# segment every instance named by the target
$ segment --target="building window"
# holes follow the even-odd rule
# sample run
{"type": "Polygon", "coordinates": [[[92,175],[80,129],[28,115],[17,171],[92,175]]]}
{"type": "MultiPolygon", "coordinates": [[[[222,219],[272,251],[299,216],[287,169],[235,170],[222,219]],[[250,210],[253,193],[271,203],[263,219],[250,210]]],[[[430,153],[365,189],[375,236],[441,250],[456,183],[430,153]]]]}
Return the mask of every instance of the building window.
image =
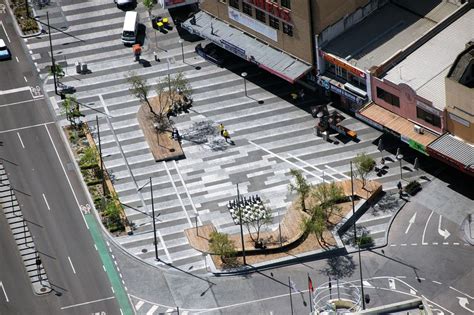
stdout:
{"type": "Polygon", "coordinates": [[[239,2],[239,0],[230,0],[229,3],[229,5],[237,9],[240,9],[239,2]]]}
{"type": "Polygon", "coordinates": [[[284,23],[282,23],[283,27],[283,33],[288,35],[289,36],[293,36],[293,27],[291,25],[284,23]]]}
{"type": "Polygon", "coordinates": [[[441,118],[438,116],[434,114],[428,112],[418,107],[416,108],[417,112],[417,118],[421,119],[432,125],[437,127],[441,127],[441,118]]]}
{"type": "Polygon", "coordinates": [[[281,0],[281,6],[286,8],[291,9],[291,7],[290,0],[281,0]]]}
{"type": "Polygon", "coordinates": [[[244,2],[242,3],[243,9],[242,7],[243,13],[244,13],[251,16],[253,15],[252,8],[253,7],[248,4],[244,2]]]}
{"type": "Polygon", "coordinates": [[[269,25],[274,28],[278,30],[280,24],[278,19],[271,16],[269,16],[269,25]]]}
{"type": "Polygon", "coordinates": [[[399,107],[400,107],[399,99],[400,98],[395,95],[388,92],[378,87],[377,86],[376,92],[377,90],[377,97],[394,106],[399,107]]]}
{"type": "Polygon", "coordinates": [[[255,9],[256,15],[256,19],[262,22],[266,23],[266,14],[262,11],[258,9],[255,9]]]}

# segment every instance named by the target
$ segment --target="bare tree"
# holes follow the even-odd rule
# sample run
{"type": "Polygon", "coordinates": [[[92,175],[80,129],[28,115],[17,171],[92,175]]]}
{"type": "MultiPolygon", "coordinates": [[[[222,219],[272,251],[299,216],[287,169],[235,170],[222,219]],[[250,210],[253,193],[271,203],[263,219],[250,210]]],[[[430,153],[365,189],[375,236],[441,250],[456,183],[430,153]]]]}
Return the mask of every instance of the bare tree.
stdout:
{"type": "Polygon", "coordinates": [[[244,209],[244,207],[239,208],[242,213],[242,222],[246,227],[249,233],[249,235],[252,240],[256,245],[260,243],[260,234],[262,227],[272,222],[272,213],[270,209],[261,205],[257,204],[249,205],[250,209],[244,209]],[[247,214],[244,217],[244,212],[247,214]]]}
{"type": "Polygon", "coordinates": [[[354,161],[356,172],[362,181],[362,188],[364,188],[365,187],[368,175],[372,172],[376,164],[373,158],[364,152],[357,155],[354,161]]]}
{"type": "Polygon", "coordinates": [[[151,113],[155,115],[157,115],[156,114],[149,100],[149,92],[150,88],[147,84],[147,80],[139,76],[132,72],[131,72],[128,78],[127,77],[127,81],[130,85],[129,91],[143,103],[147,104],[151,113]]]}
{"type": "Polygon", "coordinates": [[[296,183],[290,183],[288,187],[291,192],[295,191],[298,193],[300,200],[301,209],[306,212],[306,209],[305,200],[309,193],[311,189],[311,185],[308,183],[306,179],[302,174],[300,170],[292,169],[291,168],[290,173],[294,178],[296,183]]]}
{"type": "Polygon", "coordinates": [[[345,197],[344,193],[343,188],[333,181],[332,183],[322,183],[316,186],[312,191],[312,196],[319,201],[319,205],[321,209],[324,214],[325,220],[329,223],[330,218],[333,213],[339,213],[342,209],[336,204],[345,197]]]}

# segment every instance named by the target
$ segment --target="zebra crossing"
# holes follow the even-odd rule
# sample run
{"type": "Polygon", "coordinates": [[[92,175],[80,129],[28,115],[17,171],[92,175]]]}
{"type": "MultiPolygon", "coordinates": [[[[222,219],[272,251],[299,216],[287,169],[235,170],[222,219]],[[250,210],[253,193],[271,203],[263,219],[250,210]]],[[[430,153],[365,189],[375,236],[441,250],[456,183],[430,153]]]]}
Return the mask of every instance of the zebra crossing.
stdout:
{"type": "MultiPolygon", "coordinates": [[[[380,132],[351,117],[346,117],[347,127],[357,131],[361,141],[335,144],[327,142],[313,135],[314,120],[308,112],[283,99],[293,90],[291,86],[244,62],[236,60],[225,69],[209,63],[194,53],[196,43],[184,42],[184,63],[181,54],[180,36],[175,29],[167,34],[158,33],[156,45],[146,10],[140,4],[137,8],[141,22],[148,27],[142,58],[150,61],[151,66],[143,67],[134,61],[131,49],[122,45],[120,37],[124,13],[116,8],[112,1],[94,0],[60,6],[69,26],[67,32],[84,41],[79,41],[60,33],[51,34],[56,58],[63,59],[69,70],[61,82],[75,87],[77,100],[84,105],[82,111],[96,138],[95,116],[99,117],[102,152],[105,165],[112,178],[121,202],[129,206],[125,210],[128,218],[135,226],[134,234],[117,237],[117,242],[131,253],[152,264],[156,265],[151,218],[142,212],[151,214],[151,188],[147,183],[152,176],[154,194],[153,203],[157,213],[158,255],[163,261],[185,270],[195,272],[206,272],[207,267],[204,256],[190,246],[183,232],[197,224],[213,223],[220,231],[237,234],[238,228],[233,223],[226,206],[228,201],[235,198],[237,183],[242,194],[259,194],[274,214],[276,229],[278,220],[293,199],[287,188],[290,179],[289,170],[295,168],[300,169],[311,183],[348,179],[349,162],[358,153],[365,152],[378,159],[380,154],[373,142],[380,136],[380,132]],[[214,150],[210,143],[220,141],[219,136],[210,136],[209,143],[199,144],[184,140],[182,145],[186,158],[178,161],[156,163],[149,149],[136,117],[140,102],[130,94],[126,78],[132,71],[146,79],[150,86],[155,85],[169,74],[183,73],[192,87],[194,103],[189,113],[180,115],[173,120],[181,134],[194,129],[197,123],[206,123],[213,127],[222,122],[230,132],[235,145],[220,145],[221,150],[214,150]],[[85,75],[76,74],[71,70],[76,61],[86,62],[91,72],[85,75]],[[242,79],[237,73],[247,71],[247,97],[244,92],[242,79]],[[154,62],[153,52],[157,53],[162,62],[154,62]]],[[[52,80],[47,76],[50,56],[47,35],[26,40],[39,71],[46,81],[45,88],[60,118],[60,99],[55,95],[52,80]]],[[[386,189],[396,189],[399,173],[398,162],[387,162],[390,171],[379,179],[386,189]]],[[[420,172],[406,173],[404,177],[418,176],[420,172]]],[[[168,14],[160,10],[159,15],[168,14]]]]}
{"type": "Polygon", "coordinates": [[[136,314],[141,315],[164,315],[179,314],[188,315],[197,314],[190,311],[171,307],[150,302],[139,298],[132,295],[130,295],[130,298],[134,307],[136,314]]]}
{"type": "Polygon", "coordinates": [[[11,185],[3,164],[0,162],[0,207],[3,211],[9,225],[15,241],[17,245],[29,279],[35,294],[44,294],[50,292],[51,289],[47,275],[35,246],[33,238],[28,227],[27,221],[24,217],[21,210],[20,205],[15,195],[15,190],[11,185]]]}

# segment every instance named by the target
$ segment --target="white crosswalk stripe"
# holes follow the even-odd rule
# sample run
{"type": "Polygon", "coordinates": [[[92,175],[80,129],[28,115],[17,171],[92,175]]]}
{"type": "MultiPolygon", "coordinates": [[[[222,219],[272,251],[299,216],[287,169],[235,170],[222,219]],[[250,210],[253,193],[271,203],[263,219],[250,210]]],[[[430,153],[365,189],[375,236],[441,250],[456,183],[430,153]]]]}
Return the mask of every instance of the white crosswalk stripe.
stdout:
{"type": "MultiPolygon", "coordinates": [[[[183,230],[190,227],[189,216],[197,211],[201,222],[212,222],[222,231],[230,233],[239,232],[226,209],[227,202],[235,197],[235,183],[239,181],[242,194],[258,194],[264,198],[275,215],[282,215],[292,200],[287,190],[290,167],[304,169],[311,183],[320,183],[324,172],[324,181],[343,180],[349,177],[349,162],[358,153],[365,152],[377,158],[381,156],[373,142],[382,134],[351,117],[346,118],[347,126],[357,131],[361,142],[335,145],[313,135],[314,120],[308,113],[282,99],[291,93],[292,87],[278,79],[265,79],[270,76],[236,59],[230,67],[232,71],[208,63],[194,53],[196,43],[184,42],[185,64],[182,60],[178,34],[175,29],[167,34],[157,33],[159,49],[155,50],[162,62],[154,62],[155,39],[151,32],[147,33],[142,58],[150,61],[151,67],[143,67],[134,62],[130,47],[123,46],[120,39],[123,18],[111,0],[96,0],[62,6],[64,16],[70,24],[67,32],[86,41],[80,42],[63,34],[53,34],[52,39],[56,60],[67,60],[68,74],[60,81],[76,88],[76,99],[91,108],[104,111],[98,95],[103,98],[110,115],[112,130],[103,115],[99,115],[102,150],[106,167],[115,180],[115,188],[122,202],[144,211],[152,209],[149,188],[143,188],[143,201],[137,192],[134,178],[140,186],[152,175],[157,192],[153,201],[160,216],[156,224],[162,238],[158,241],[159,257],[180,268],[194,272],[205,272],[205,263],[201,254],[189,245],[183,230]],[[146,78],[150,87],[165,78],[168,72],[167,57],[172,58],[169,73],[174,74],[182,71],[192,86],[194,103],[191,112],[174,118],[175,126],[183,133],[197,121],[206,121],[212,124],[224,123],[237,145],[221,151],[213,151],[207,146],[184,141],[182,145],[187,158],[176,162],[155,163],[136,118],[139,102],[129,93],[126,78],[132,70],[146,78]],[[250,98],[245,96],[241,77],[233,72],[239,70],[251,72],[254,77],[247,80],[247,90],[250,98]],[[86,62],[91,73],[85,75],[75,74],[75,61],[86,62]],[[127,163],[133,173],[133,178],[127,169],[127,163]]],[[[117,237],[117,242],[146,261],[155,264],[152,225],[149,217],[126,208],[127,219],[137,225],[134,235],[117,237]]],[[[48,36],[26,41],[42,74],[46,74],[50,63],[48,36]]],[[[387,174],[379,179],[385,187],[394,188],[399,177],[398,162],[394,159],[387,174]]],[[[95,116],[99,113],[88,108],[81,108],[96,138],[95,116]]],[[[140,21],[151,30],[146,10],[139,4],[140,21]]],[[[54,93],[53,81],[49,79],[46,89],[51,97],[54,93]]],[[[61,101],[57,96],[56,101],[60,107],[61,101]]],[[[136,308],[144,306],[138,302],[136,308]]],[[[408,180],[411,174],[404,174],[408,180]]],[[[219,136],[209,137],[218,140],[219,136]]]]}

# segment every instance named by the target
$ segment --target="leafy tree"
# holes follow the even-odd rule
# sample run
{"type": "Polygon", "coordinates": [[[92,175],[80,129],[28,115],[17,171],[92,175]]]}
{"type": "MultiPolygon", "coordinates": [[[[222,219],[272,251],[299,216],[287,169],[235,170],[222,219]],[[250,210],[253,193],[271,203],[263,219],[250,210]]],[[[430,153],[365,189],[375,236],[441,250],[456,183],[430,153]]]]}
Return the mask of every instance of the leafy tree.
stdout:
{"type": "Polygon", "coordinates": [[[323,234],[326,229],[325,219],[320,207],[316,206],[313,210],[313,215],[308,218],[304,217],[301,224],[301,228],[308,233],[314,234],[320,246],[322,246],[321,242],[325,242],[323,234]]]}
{"type": "Polygon", "coordinates": [[[334,182],[330,183],[323,183],[318,185],[312,190],[312,194],[314,198],[318,200],[321,209],[325,217],[327,223],[330,218],[333,213],[339,213],[342,209],[336,204],[345,197],[345,195],[342,187],[334,182]]]}
{"type": "Polygon", "coordinates": [[[376,164],[376,163],[372,157],[368,155],[364,152],[365,153],[358,154],[354,160],[355,168],[356,168],[356,172],[362,181],[362,188],[364,188],[366,184],[366,181],[368,176],[373,170],[376,164]]]}
{"type": "Polygon", "coordinates": [[[65,76],[65,73],[61,65],[57,64],[54,65],[56,66],[50,66],[49,70],[49,74],[52,75],[56,75],[57,79],[62,78],[65,76]]]}
{"type": "Polygon", "coordinates": [[[228,234],[222,233],[214,231],[210,234],[209,245],[210,252],[216,255],[219,255],[223,263],[226,263],[234,260],[236,255],[235,245],[233,241],[229,239],[228,234]]]}
{"type": "Polygon", "coordinates": [[[155,2],[154,0],[143,0],[143,4],[147,10],[150,18],[151,18],[152,15],[151,12],[154,6],[155,2]]]}
{"type": "Polygon", "coordinates": [[[66,118],[70,123],[72,126],[76,125],[76,118],[82,117],[84,116],[81,112],[80,110],[79,103],[76,98],[76,97],[71,95],[67,95],[65,99],[62,102],[62,110],[64,114],[65,112],[66,118]]]}
{"type": "Polygon", "coordinates": [[[132,72],[128,78],[127,79],[127,80],[130,85],[129,91],[137,98],[143,103],[147,104],[151,113],[154,115],[156,115],[149,100],[149,91],[150,89],[148,85],[146,80],[132,72]]]}
{"type": "Polygon", "coordinates": [[[291,168],[290,173],[294,178],[296,183],[290,183],[288,187],[291,192],[297,192],[299,196],[300,200],[301,209],[306,212],[306,209],[305,200],[309,193],[311,189],[311,185],[310,185],[302,174],[300,170],[292,169],[291,168]]]}
{"type": "Polygon", "coordinates": [[[189,82],[185,76],[182,72],[178,72],[178,73],[170,78],[171,94],[173,104],[177,100],[175,99],[184,96],[189,97],[192,93],[192,89],[189,83],[189,82]]]}

